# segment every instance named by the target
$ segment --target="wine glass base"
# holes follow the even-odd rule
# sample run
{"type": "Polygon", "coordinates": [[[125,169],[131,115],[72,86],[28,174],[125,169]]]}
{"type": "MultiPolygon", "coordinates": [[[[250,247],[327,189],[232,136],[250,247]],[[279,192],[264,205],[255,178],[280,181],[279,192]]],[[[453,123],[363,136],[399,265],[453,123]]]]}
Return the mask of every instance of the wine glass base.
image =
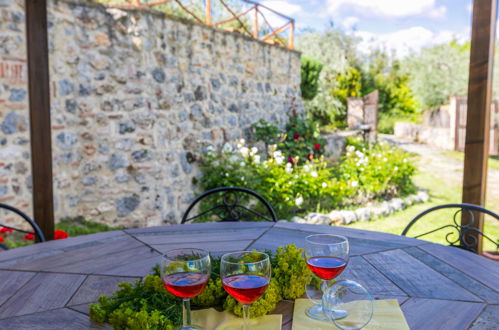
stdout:
{"type": "Polygon", "coordinates": [[[181,326],[175,329],[178,330],[206,330],[206,328],[198,325],[192,325],[185,327],[181,326]]]}
{"type": "Polygon", "coordinates": [[[328,311],[327,316],[326,313],[325,314],[321,305],[314,305],[306,310],[306,315],[311,318],[317,320],[325,321],[336,320],[344,318],[349,314],[345,311],[341,310],[332,310],[328,311]]]}

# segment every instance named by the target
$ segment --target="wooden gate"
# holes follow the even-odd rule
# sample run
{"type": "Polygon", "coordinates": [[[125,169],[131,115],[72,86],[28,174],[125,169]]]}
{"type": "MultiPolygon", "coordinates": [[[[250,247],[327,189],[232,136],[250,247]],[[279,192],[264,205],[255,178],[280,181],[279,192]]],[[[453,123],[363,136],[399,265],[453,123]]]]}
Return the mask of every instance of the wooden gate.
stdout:
{"type": "MultiPolygon", "coordinates": [[[[455,142],[455,150],[464,152],[465,144],[466,130],[467,108],[467,98],[464,98],[456,98],[456,109],[455,142]]],[[[498,126],[499,114],[499,109],[497,101],[494,101],[491,106],[490,140],[489,149],[489,154],[494,155],[499,154],[499,130],[498,126]]]]}

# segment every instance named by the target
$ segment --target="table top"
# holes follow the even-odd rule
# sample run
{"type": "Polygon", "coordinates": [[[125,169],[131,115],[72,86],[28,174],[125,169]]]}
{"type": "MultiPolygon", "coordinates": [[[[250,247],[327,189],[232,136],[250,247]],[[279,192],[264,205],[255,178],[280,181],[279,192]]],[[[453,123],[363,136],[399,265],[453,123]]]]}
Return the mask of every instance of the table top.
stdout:
{"type": "MultiPolygon", "coordinates": [[[[89,304],[95,302],[100,295],[108,295],[117,289],[116,285],[123,281],[133,281],[149,273],[152,266],[158,262],[161,253],[173,248],[194,247],[206,249],[215,254],[246,249],[271,249],[292,243],[303,248],[305,237],[312,233],[329,233],[347,236],[350,242],[350,259],[347,268],[340,277],[357,281],[363,285],[378,299],[398,299],[410,327],[416,329],[473,329],[495,328],[499,323],[499,263],[457,248],[439,245],[420,240],[383,233],[329,226],[288,223],[263,223],[241,222],[237,223],[214,223],[179,225],[123,230],[89,235],[37,244],[0,253],[0,329],[69,329],[108,328],[91,321],[88,316],[89,304]]],[[[293,306],[293,301],[282,301],[274,313],[283,314],[283,329],[291,329],[293,306]]]]}

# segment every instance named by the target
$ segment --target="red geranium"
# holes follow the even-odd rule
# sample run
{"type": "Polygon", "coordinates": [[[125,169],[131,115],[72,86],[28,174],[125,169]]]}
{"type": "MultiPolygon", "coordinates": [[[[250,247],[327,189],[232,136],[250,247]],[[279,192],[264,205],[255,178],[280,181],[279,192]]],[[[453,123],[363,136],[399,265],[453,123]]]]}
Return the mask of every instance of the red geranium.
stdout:
{"type": "Polygon", "coordinates": [[[65,239],[69,237],[67,233],[65,231],[61,230],[55,230],[54,233],[54,239],[56,240],[61,239],[65,239]]]}
{"type": "Polygon", "coordinates": [[[14,232],[13,231],[13,229],[5,227],[1,227],[3,228],[0,228],[0,233],[14,232]]]}
{"type": "Polygon", "coordinates": [[[293,138],[296,140],[300,138],[300,134],[296,133],[294,133],[293,138]]]}
{"type": "Polygon", "coordinates": [[[289,156],[288,158],[288,162],[292,164],[296,163],[295,162],[295,161],[292,156],[289,156]]]}
{"type": "Polygon", "coordinates": [[[3,243],[4,241],[4,239],[1,235],[0,237],[0,243],[3,243]]]}
{"type": "Polygon", "coordinates": [[[321,145],[318,143],[317,142],[314,146],[314,149],[319,151],[321,149],[321,145]]]}
{"type": "Polygon", "coordinates": [[[33,233],[29,233],[25,235],[24,240],[34,240],[35,237],[33,233]]]}

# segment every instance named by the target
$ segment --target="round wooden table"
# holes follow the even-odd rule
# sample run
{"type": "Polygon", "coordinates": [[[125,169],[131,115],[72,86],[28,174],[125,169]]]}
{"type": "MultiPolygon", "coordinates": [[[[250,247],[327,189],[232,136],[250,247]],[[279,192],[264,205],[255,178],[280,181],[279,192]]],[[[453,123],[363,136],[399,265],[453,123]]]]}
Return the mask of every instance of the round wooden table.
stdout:
{"type": "MultiPolygon", "coordinates": [[[[37,244],[0,253],[0,329],[74,329],[107,328],[88,320],[88,304],[95,302],[100,295],[109,294],[116,290],[116,284],[123,281],[133,281],[151,272],[151,267],[157,263],[161,252],[180,247],[196,247],[206,249],[215,254],[246,249],[271,249],[291,243],[303,248],[305,236],[314,233],[330,233],[347,236],[350,242],[351,257],[347,268],[341,277],[361,282],[377,299],[398,299],[410,327],[414,329],[437,329],[496,328],[499,324],[499,263],[459,249],[395,235],[337,227],[288,223],[212,223],[168,226],[108,232],[37,244]]],[[[283,314],[283,329],[291,329],[292,321],[293,301],[283,301],[274,312],[283,314]]]]}

